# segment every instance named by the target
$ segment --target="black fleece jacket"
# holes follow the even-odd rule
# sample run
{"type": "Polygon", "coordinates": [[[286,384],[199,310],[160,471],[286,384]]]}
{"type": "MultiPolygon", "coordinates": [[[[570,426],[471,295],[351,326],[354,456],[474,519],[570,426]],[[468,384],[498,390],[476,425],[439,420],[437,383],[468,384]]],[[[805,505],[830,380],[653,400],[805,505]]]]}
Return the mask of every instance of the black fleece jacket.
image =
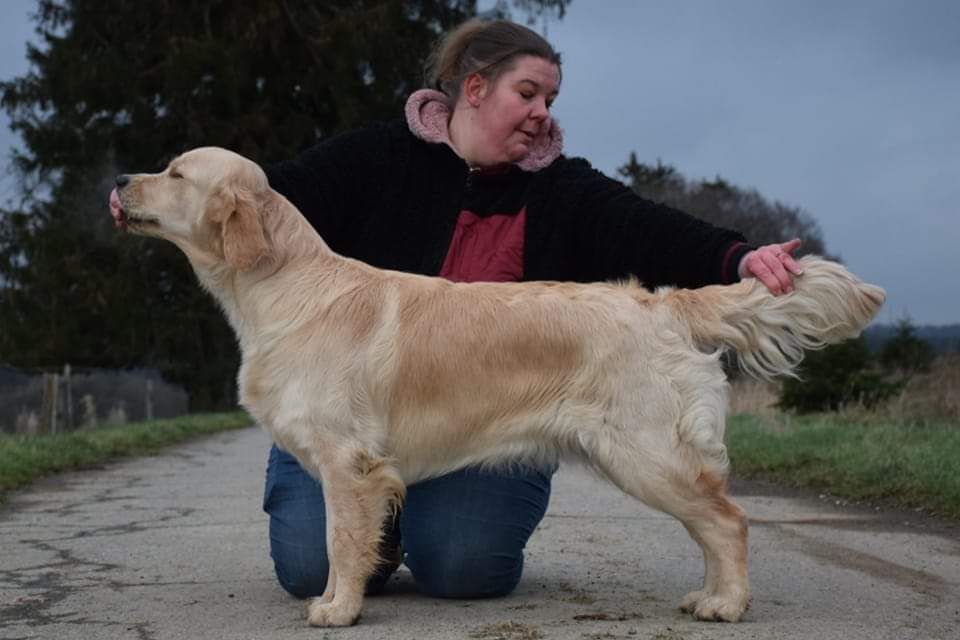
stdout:
{"type": "Polygon", "coordinates": [[[300,210],[335,252],[384,268],[429,275],[439,274],[460,212],[466,208],[480,215],[527,210],[523,255],[523,280],[601,281],[635,276],[648,288],[664,285],[691,287],[736,281],[739,261],[750,248],[739,233],[721,229],[676,210],[640,198],[621,183],[605,176],[583,159],[560,157],[546,168],[531,174],[514,167],[504,172],[474,173],[446,144],[428,143],[414,136],[402,119],[329,138],[289,161],[266,167],[270,184],[300,210]]]}

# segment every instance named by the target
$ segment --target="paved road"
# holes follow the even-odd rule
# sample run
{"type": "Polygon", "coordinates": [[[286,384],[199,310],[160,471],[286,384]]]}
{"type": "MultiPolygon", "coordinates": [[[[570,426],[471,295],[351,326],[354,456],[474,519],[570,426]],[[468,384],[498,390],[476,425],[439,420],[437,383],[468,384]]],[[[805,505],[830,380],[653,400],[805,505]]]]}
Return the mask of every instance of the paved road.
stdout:
{"type": "Polygon", "coordinates": [[[840,508],[823,500],[783,496],[754,485],[741,486],[737,498],[755,520],[750,533],[754,605],[740,625],[697,623],[675,609],[677,602],[701,579],[700,553],[677,522],[651,511],[580,471],[564,469],[557,477],[550,511],[528,547],[527,569],[519,590],[509,598],[491,601],[437,601],[417,595],[409,573],[402,569],[385,595],[368,599],[360,626],[341,630],[310,629],[303,621],[301,603],[285,595],[272,578],[260,498],[267,439],[258,429],[248,429],[173,448],[166,455],[108,465],[104,469],[59,475],[15,495],[0,511],[0,638],[89,639],[161,639],[273,638],[426,640],[444,638],[523,640],[549,639],[862,638],[960,638],[960,537],[957,530],[929,525],[916,518],[840,508]]]}

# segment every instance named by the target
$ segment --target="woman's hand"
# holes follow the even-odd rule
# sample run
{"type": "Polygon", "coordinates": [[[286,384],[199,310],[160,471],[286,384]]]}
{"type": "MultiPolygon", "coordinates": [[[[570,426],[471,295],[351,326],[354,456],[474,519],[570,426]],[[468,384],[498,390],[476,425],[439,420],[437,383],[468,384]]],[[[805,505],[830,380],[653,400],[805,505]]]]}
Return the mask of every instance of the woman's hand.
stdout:
{"type": "Polygon", "coordinates": [[[785,243],[766,245],[747,253],[741,260],[738,271],[741,278],[756,277],[775,295],[793,292],[793,276],[799,276],[804,272],[799,264],[791,255],[800,245],[801,241],[796,238],[785,243]]]}

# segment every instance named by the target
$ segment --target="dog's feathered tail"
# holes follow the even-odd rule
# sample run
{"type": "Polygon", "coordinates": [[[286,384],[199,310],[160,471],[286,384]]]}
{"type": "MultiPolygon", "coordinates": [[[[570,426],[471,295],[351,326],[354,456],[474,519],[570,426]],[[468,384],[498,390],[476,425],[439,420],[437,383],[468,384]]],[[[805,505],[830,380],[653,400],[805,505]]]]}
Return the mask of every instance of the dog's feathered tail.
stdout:
{"type": "Polygon", "coordinates": [[[803,358],[804,350],[816,349],[857,336],[879,310],[885,298],[884,289],[863,282],[841,265],[816,256],[807,256],[799,261],[804,273],[794,279],[794,292],[779,296],[772,295],[760,281],[751,278],[730,286],[710,286],[694,290],[672,290],[666,292],[666,302],[683,318],[696,342],[705,347],[726,347],[736,351],[742,370],[761,379],[794,375],[793,371],[803,358]]]}

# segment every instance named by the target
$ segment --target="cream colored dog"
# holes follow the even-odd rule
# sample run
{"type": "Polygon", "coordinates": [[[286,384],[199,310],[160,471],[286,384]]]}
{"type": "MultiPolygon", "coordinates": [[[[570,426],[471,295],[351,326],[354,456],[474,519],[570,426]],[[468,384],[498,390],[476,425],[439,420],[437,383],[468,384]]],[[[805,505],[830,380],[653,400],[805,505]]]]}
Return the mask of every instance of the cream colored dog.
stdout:
{"type": "Polygon", "coordinates": [[[761,377],[790,374],[804,351],[857,335],[883,304],[884,290],[861,282],[838,264],[807,256],[794,292],[776,298],[754,279],[727,286],[648,292],[636,284],[518,283],[457,284],[442,279],[381,270],[334,253],[288,200],[270,189],[265,175],[255,163],[226,150],[202,147],[174,159],[163,173],[120,176],[111,200],[118,226],[173,242],[186,254],[203,285],[218,299],[238,336],[243,358],[238,380],[241,403],[281,446],[324,484],[330,574],[325,594],[308,602],[308,621],[319,626],[350,625],[359,617],[366,580],[375,567],[384,518],[401,503],[407,484],[470,465],[522,461],[536,464],[566,456],[582,459],[622,490],[680,520],[705,554],[704,588],[685,596],[680,608],[703,620],[737,621],[749,606],[746,515],[726,495],[728,460],[723,441],[727,386],[719,358],[723,347],[735,350],[745,371],[761,377]]]}

